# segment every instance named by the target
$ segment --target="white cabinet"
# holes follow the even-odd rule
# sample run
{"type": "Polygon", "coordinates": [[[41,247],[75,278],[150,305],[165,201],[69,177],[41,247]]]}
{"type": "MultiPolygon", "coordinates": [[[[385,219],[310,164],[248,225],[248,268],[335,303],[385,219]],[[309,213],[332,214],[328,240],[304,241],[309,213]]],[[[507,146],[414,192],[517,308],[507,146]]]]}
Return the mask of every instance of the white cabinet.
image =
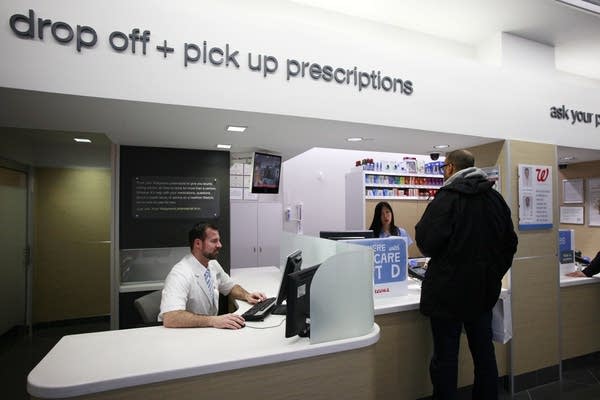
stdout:
{"type": "Polygon", "coordinates": [[[244,201],[238,202],[230,202],[231,216],[231,268],[266,266],[279,266],[280,241],[282,230],[282,207],[280,203],[255,202],[244,201]]]}
{"type": "Polygon", "coordinates": [[[400,172],[390,172],[367,170],[357,167],[346,174],[345,180],[346,202],[346,229],[364,229],[366,200],[431,200],[443,184],[443,175],[424,174],[400,172]]]}

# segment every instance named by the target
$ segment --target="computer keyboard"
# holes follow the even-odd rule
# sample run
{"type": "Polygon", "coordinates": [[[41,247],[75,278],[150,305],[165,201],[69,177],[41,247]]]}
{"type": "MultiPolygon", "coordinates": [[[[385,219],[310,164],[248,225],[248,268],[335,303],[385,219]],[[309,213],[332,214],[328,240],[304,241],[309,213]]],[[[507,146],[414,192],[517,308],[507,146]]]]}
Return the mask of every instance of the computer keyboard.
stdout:
{"type": "Polygon", "coordinates": [[[242,317],[247,321],[261,321],[270,313],[272,308],[275,303],[276,299],[275,297],[271,298],[268,298],[256,304],[244,313],[243,312],[242,317]]]}
{"type": "Polygon", "coordinates": [[[409,266],[408,269],[408,275],[412,277],[419,280],[423,280],[425,277],[426,271],[427,270],[421,267],[413,267],[409,266]]]}

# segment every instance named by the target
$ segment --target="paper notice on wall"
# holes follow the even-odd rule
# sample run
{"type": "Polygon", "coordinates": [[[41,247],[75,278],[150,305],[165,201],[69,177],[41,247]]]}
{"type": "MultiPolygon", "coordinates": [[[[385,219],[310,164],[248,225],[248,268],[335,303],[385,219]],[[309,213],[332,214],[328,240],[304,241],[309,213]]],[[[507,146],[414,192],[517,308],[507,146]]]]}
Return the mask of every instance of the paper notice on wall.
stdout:
{"type": "Polygon", "coordinates": [[[588,222],[588,226],[600,226],[600,178],[591,178],[587,180],[588,188],[588,216],[589,214],[588,222]]]}
{"type": "Polygon", "coordinates": [[[243,189],[241,188],[235,188],[231,187],[230,190],[230,199],[238,200],[242,200],[243,198],[243,189]]]}
{"type": "Polygon", "coordinates": [[[584,224],[584,207],[570,207],[560,206],[560,223],[571,224],[584,224]]]}
{"type": "Polygon", "coordinates": [[[244,164],[240,163],[233,163],[230,168],[230,175],[243,175],[244,168],[244,164]]]}

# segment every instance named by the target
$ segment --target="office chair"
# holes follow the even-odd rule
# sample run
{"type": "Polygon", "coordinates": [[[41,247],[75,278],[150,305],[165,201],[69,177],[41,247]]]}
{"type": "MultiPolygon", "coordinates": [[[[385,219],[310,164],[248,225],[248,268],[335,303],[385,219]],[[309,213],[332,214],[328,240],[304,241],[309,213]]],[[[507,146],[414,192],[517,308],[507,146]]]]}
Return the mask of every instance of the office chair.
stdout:
{"type": "Polygon", "coordinates": [[[160,311],[160,307],[162,292],[162,290],[158,290],[138,298],[134,301],[134,305],[140,316],[144,324],[151,325],[160,325],[161,323],[157,321],[157,317],[160,311]]]}

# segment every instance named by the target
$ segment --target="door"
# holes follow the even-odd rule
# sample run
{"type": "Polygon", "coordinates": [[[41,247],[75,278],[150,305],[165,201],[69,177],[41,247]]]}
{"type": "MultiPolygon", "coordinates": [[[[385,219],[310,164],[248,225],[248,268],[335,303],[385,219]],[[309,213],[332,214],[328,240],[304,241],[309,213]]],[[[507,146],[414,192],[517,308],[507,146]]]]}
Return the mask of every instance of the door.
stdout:
{"type": "Polygon", "coordinates": [[[254,267],[258,266],[257,226],[257,206],[256,202],[231,202],[230,207],[231,225],[230,230],[231,244],[231,268],[254,267]]]}
{"type": "Polygon", "coordinates": [[[283,222],[282,215],[282,207],[281,203],[258,203],[258,266],[280,266],[280,244],[282,232],[282,226],[283,222]]]}
{"type": "Polygon", "coordinates": [[[26,258],[25,256],[27,239],[27,173],[0,167],[0,335],[4,333],[15,326],[26,326],[26,258]]]}

